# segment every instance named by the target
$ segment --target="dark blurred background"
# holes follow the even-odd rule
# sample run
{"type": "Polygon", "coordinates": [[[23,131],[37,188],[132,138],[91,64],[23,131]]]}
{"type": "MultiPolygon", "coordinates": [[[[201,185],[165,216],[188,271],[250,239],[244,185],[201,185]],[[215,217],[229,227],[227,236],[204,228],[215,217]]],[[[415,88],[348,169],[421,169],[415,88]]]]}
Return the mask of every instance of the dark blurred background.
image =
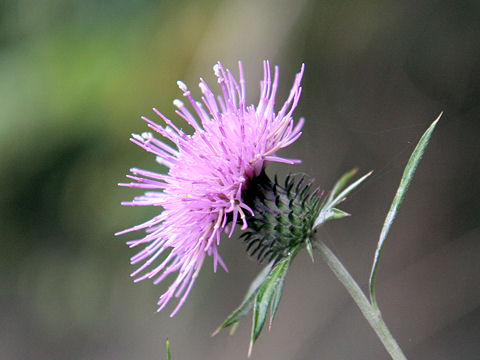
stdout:
{"type": "MultiPolygon", "coordinates": [[[[131,283],[129,257],[135,253],[123,244],[136,235],[115,238],[112,234],[154,216],[157,208],[122,208],[119,203],[141,192],[115,186],[133,166],[157,170],[153,157],[128,142],[130,133],[147,130],[139,115],[153,116],[153,105],[175,120],[172,99],[182,96],[175,83],[180,78],[194,89],[200,75],[212,80],[212,65],[218,60],[236,71],[236,60],[244,62],[249,102],[257,101],[263,58],[281,66],[279,102],[283,101],[302,62],[306,64],[301,103],[294,114],[307,118],[302,138],[281,154],[304,159],[300,166],[269,166],[269,173],[308,172],[319,185],[327,190],[342,173],[358,166],[363,173],[374,169],[374,176],[342,206],[354,216],[329,224],[319,233],[365,288],[378,235],[404,166],[419,137],[440,112],[444,112],[387,242],[378,277],[378,298],[387,323],[410,359],[480,359],[480,122],[480,1],[354,1],[218,0],[185,1],[0,0],[0,359],[165,359],[165,338],[171,338],[174,359],[246,359],[251,320],[245,320],[233,338],[223,333],[212,339],[210,334],[242,299],[244,292],[261,266],[244,254],[244,244],[238,239],[224,239],[220,251],[231,271],[213,274],[208,260],[186,304],[175,318],[169,318],[170,308],[157,315],[155,303],[168,284],[131,283]]],[[[252,359],[388,359],[385,351],[344,290],[321,261],[313,263],[302,253],[292,266],[273,329],[263,333],[254,349],[252,359]]]]}

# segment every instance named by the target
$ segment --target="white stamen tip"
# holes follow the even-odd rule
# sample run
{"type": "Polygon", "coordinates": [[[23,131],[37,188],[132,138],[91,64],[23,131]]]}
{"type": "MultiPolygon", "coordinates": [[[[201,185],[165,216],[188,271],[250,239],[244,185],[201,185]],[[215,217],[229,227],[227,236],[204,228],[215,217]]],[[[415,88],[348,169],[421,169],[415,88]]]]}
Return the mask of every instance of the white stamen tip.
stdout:
{"type": "Polygon", "coordinates": [[[181,91],[182,90],[184,92],[188,91],[187,85],[183,82],[179,80],[178,82],[177,80],[177,84],[181,91]]]}
{"type": "Polygon", "coordinates": [[[144,138],[142,139],[148,140],[152,138],[153,137],[152,133],[148,132],[144,132],[140,135],[144,138]]]}
{"type": "Polygon", "coordinates": [[[220,68],[218,64],[216,64],[213,66],[213,70],[216,76],[219,77],[220,77],[220,68]]]}
{"type": "Polygon", "coordinates": [[[184,104],[181,100],[177,99],[176,98],[173,102],[173,105],[178,108],[182,108],[184,105],[184,104]]]}
{"type": "Polygon", "coordinates": [[[204,83],[200,82],[199,85],[200,90],[201,88],[202,93],[206,93],[207,92],[207,88],[204,83]]]}

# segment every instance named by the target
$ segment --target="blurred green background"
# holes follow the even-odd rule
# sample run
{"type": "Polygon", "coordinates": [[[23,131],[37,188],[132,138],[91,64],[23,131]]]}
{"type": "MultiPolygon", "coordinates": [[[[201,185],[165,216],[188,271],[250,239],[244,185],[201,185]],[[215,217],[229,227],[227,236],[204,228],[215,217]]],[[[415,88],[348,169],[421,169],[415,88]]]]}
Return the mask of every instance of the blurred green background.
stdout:
{"type": "MultiPolygon", "coordinates": [[[[139,115],[153,117],[153,105],[175,120],[173,99],[182,95],[174,83],[181,78],[193,89],[201,75],[212,82],[212,65],[218,60],[233,69],[238,59],[244,62],[249,102],[256,102],[263,58],[281,66],[279,103],[285,98],[302,61],[306,64],[301,103],[294,114],[307,118],[302,138],[281,154],[304,159],[297,167],[271,165],[269,173],[307,172],[327,191],[341,173],[358,166],[362,171],[374,170],[374,176],[343,205],[353,217],[329,224],[320,233],[364,287],[380,229],[409,154],[422,133],[441,111],[445,113],[433,137],[388,240],[378,275],[378,299],[390,328],[410,359],[479,359],[480,349],[480,1],[351,1],[221,0],[187,1],[0,0],[0,359],[165,359],[165,338],[170,337],[174,359],[246,359],[250,325],[247,319],[234,337],[209,335],[238,303],[260,266],[244,254],[244,244],[238,239],[224,239],[220,251],[231,271],[214,274],[208,261],[186,304],[175,318],[169,319],[169,309],[157,315],[155,303],[168,284],[131,283],[129,257],[135,253],[123,244],[134,236],[113,237],[113,233],[156,215],[154,208],[122,208],[119,203],[141,192],[116,186],[132,166],[156,170],[154,158],[129,142],[129,133],[147,130],[139,115]]],[[[251,359],[387,359],[387,354],[350,299],[322,262],[311,263],[306,254],[299,255],[291,269],[273,329],[261,335],[251,359]]]]}

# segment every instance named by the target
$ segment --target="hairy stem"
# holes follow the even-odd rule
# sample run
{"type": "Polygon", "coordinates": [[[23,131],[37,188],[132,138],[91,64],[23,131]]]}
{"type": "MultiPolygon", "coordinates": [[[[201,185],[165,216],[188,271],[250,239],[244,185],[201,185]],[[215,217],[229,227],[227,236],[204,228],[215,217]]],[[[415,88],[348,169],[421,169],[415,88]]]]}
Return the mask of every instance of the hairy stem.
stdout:
{"type": "Polygon", "coordinates": [[[315,242],[315,247],[319,252],[323,260],[325,260],[328,265],[337,278],[342,283],[357,305],[364,316],[375,332],[387,351],[393,360],[408,360],[393,337],[382,318],[380,310],[375,306],[372,305],[351,275],[335,255],[320,239],[315,242]]]}

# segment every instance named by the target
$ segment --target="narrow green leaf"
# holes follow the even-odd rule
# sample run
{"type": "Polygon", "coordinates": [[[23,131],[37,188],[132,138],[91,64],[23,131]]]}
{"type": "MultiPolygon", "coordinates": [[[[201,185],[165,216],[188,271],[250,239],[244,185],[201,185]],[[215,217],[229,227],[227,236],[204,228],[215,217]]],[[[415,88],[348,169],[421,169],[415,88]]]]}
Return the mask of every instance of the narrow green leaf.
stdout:
{"type": "Polygon", "coordinates": [[[375,289],[375,284],[378,265],[383,250],[386,237],[407,191],[419,162],[429,141],[433,131],[443,113],[443,111],[424,133],[411,155],[405,168],[398,188],[386,218],[380,234],[373,262],[369,281],[370,299],[374,307],[377,307],[375,289]]]}
{"type": "Polygon", "coordinates": [[[329,201],[333,200],[338,194],[346,185],[354,175],[359,171],[356,167],[343,175],[336,183],[332,189],[329,196],[329,201]]]}
{"type": "MultiPolygon", "coordinates": [[[[249,287],[245,296],[242,302],[238,308],[234,310],[230,316],[226,319],[224,323],[217,328],[212,334],[211,336],[215,336],[222,330],[229,326],[236,324],[248,314],[252,308],[256,293],[260,286],[263,284],[272,268],[273,262],[271,262],[261,271],[253,281],[249,287]]],[[[232,330],[231,334],[236,330],[236,325],[232,330]]]]}
{"type": "Polygon", "coordinates": [[[268,310],[268,306],[273,295],[273,288],[268,286],[268,292],[267,289],[259,289],[259,292],[255,298],[253,310],[253,317],[251,337],[248,352],[248,357],[250,357],[255,342],[260,334],[265,322],[268,310]]]}
{"type": "Polygon", "coordinates": [[[274,290],[273,296],[270,305],[269,330],[270,330],[274,319],[277,312],[278,307],[282,295],[287,272],[289,264],[288,263],[285,269],[281,275],[277,285],[274,290]]]}
{"type": "Polygon", "coordinates": [[[166,342],[167,356],[167,360],[171,360],[171,355],[170,342],[168,338],[167,338],[166,342]]]}
{"type": "Polygon", "coordinates": [[[357,187],[367,178],[372,174],[372,171],[371,171],[350,185],[345,189],[338,194],[331,202],[331,207],[335,206],[339,203],[352,191],[357,187]]]}
{"type": "Polygon", "coordinates": [[[289,264],[293,257],[293,255],[289,255],[278,262],[271,271],[262,285],[257,291],[253,308],[253,317],[251,338],[248,353],[249,358],[254,344],[260,334],[265,322],[269,306],[272,300],[275,290],[278,286],[284,276],[289,264]]]}
{"type": "Polygon", "coordinates": [[[331,208],[327,215],[325,219],[325,222],[329,220],[338,219],[339,219],[350,216],[352,215],[348,213],[336,208],[331,208]]]}
{"type": "Polygon", "coordinates": [[[349,215],[349,214],[340,210],[335,208],[336,205],[345,199],[347,195],[362,183],[366,178],[370,176],[372,172],[368,173],[348,186],[347,188],[343,189],[348,181],[355,174],[356,170],[353,170],[343,176],[335,185],[328,200],[323,203],[319,214],[316,220],[315,220],[313,228],[315,228],[323,224],[327,221],[333,219],[338,219],[349,215]]]}
{"type": "Polygon", "coordinates": [[[309,255],[312,261],[313,264],[314,260],[313,249],[312,243],[310,239],[307,239],[306,242],[306,248],[307,252],[309,255]]]}

